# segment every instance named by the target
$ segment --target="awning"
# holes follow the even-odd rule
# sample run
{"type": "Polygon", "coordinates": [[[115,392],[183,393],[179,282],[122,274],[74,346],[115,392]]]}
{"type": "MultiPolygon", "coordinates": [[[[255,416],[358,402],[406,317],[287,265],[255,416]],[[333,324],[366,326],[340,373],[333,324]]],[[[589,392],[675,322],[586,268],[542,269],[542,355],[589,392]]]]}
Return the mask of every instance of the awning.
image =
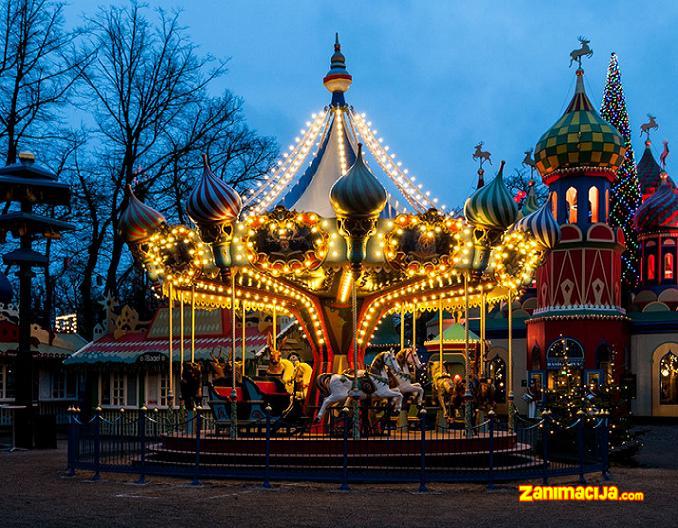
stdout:
{"type": "MultiPolygon", "coordinates": [[[[85,346],[66,360],[64,364],[69,366],[95,364],[141,364],[149,362],[151,357],[160,362],[163,355],[166,362],[168,355],[169,341],[165,339],[145,339],[143,334],[136,333],[127,335],[117,340],[108,335],[85,346]]],[[[222,350],[225,358],[230,352],[232,344],[231,337],[226,335],[202,337],[195,337],[195,356],[197,360],[210,360],[210,352],[222,350]]],[[[247,328],[246,343],[246,357],[253,358],[255,352],[266,344],[266,335],[258,332],[256,328],[247,328]]],[[[180,339],[173,339],[173,360],[178,362],[180,358],[180,339]]],[[[184,360],[190,360],[191,354],[191,338],[184,338],[184,360]]],[[[236,357],[240,357],[242,341],[239,331],[236,340],[236,357]]]]}

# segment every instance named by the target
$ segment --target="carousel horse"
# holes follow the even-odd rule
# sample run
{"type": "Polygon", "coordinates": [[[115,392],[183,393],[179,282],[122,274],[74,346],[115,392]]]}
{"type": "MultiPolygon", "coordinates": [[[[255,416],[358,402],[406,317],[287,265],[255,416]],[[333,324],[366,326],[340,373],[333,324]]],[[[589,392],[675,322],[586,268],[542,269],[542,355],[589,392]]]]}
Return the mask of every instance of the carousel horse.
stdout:
{"type": "Polygon", "coordinates": [[[181,395],[185,408],[192,411],[200,402],[202,398],[202,368],[200,364],[196,362],[185,362],[182,369],[180,383],[181,395]]]}
{"type": "Polygon", "coordinates": [[[484,379],[478,380],[473,376],[471,386],[471,392],[473,399],[474,408],[478,411],[487,414],[490,410],[494,411],[496,408],[495,393],[496,389],[494,385],[490,380],[484,379]]]}
{"type": "Polygon", "coordinates": [[[460,408],[463,403],[465,389],[465,385],[461,376],[455,374],[454,379],[439,363],[434,361],[430,367],[430,375],[432,380],[433,390],[444,416],[446,420],[454,419],[455,411],[460,408]]]}
{"type": "MultiPolygon", "coordinates": [[[[399,412],[402,406],[403,395],[398,389],[390,389],[388,380],[387,369],[397,373],[401,372],[398,364],[392,351],[384,351],[377,354],[367,370],[357,372],[359,399],[364,400],[373,396],[394,401],[394,412],[399,412]]],[[[330,405],[342,403],[348,399],[353,385],[354,374],[345,373],[339,374],[325,373],[316,377],[316,384],[318,388],[325,397],[315,421],[319,422],[330,405]]]]}
{"type": "Polygon", "coordinates": [[[287,338],[283,338],[278,347],[273,347],[273,338],[269,332],[268,341],[268,345],[263,353],[268,353],[269,357],[269,363],[266,372],[266,376],[279,377],[288,393],[292,395],[294,391],[294,366],[291,361],[282,357],[281,349],[286,344],[287,338]]]}
{"type": "Polygon", "coordinates": [[[416,371],[422,368],[422,364],[416,352],[411,347],[400,351],[396,354],[395,358],[400,368],[400,373],[388,371],[395,381],[395,385],[402,394],[416,394],[415,402],[418,407],[423,403],[424,390],[420,383],[416,382],[416,371]]]}

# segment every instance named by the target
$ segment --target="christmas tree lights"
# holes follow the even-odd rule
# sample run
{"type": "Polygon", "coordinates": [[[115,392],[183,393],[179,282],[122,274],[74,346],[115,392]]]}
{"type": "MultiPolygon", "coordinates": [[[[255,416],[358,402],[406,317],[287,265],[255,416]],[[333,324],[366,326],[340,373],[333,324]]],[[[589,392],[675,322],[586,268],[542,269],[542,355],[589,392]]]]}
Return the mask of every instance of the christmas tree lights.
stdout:
{"type": "Polygon", "coordinates": [[[641,203],[640,189],[632,145],[630,129],[618,62],[616,54],[612,52],[609,64],[601,112],[602,117],[615,126],[624,139],[626,149],[624,161],[621,165],[611,191],[609,223],[614,227],[620,227],[624,233],[626,248],[622,256],[622,285],[627,291],[635,287],[638,281],[639,249],[637,234],[633,228],[631,220],[641,203]]]}

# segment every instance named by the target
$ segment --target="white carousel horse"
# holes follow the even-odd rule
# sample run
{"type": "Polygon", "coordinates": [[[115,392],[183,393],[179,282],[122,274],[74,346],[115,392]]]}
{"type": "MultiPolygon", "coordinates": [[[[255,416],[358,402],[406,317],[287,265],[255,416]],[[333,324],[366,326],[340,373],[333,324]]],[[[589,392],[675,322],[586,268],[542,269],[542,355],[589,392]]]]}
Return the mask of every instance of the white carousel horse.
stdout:
{"type": "MultiPolygon", "coordinates": [[[[392,351],[386,351],[378,353],[366,371],[358,371],[358,385],[359,399],[363,400],[372,397],[395,400],[394,412],[399,412],[402,406],[403,395],[399,390],[390,388],[387,372],[387,368],[394,372],[400,372],[400,368],[392,351]],[[367,390],[362,386],[361,379],[370,381],[374,389],[373,391],[367,390]]],[[[316,378],[316,385],[325,397],[315,421],[320,421],[330,405],[341,403],[348,399],[353,385],[353,376],[346,373],[340,374],[325,373],[320,375],[316,378]]]]}
{"type": "Polygon", "coordinates": [[[413,393],[417,394],[415,402],[418,406],[422,404],[424,394],[424,390],[420,383],[414,381],[416,378],[416,373],[418,369],[422,368],[422,364],[417,354],[410,348],[402,350],[396,354],[395,358],[401,370],[401,373],[392,372],[393,377],[398,384],[398,388],[403,395],[413,393]]]}

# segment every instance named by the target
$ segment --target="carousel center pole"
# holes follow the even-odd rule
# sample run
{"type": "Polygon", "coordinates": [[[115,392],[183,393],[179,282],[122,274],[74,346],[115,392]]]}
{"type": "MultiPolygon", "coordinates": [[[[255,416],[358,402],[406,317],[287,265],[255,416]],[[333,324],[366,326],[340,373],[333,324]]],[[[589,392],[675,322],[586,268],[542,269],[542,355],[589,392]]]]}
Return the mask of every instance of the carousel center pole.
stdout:
{"type": "Polygon", "coordinates": [[[487,355],[486,344],[486,292],[482,291],[481,297],[480,318],[480,353],[479,370],[483,377],[487,377],[486,364],[486,353],[487,355]]]}
{"type": "Polygon", "coordinates": [[[170,281],[169,286],[169,297],[168,320],[168,338],[169,336],[168,351],[169,358],[168,365],[168,375],[169,373],[168,386],[167,403],[169,410],[173,409],[173,401],[174,397],[173,392],[173,308],[174,304],[173,293],[173,285],[170,281]]]}
{"type": "Polygon", "coordinates": [[[417,308],[417,304],[415,303],[413,304],[412,323],[412,349],[414,354],[418,353],[417,352],[416,339],[416,330],[417,308]]]}
{"type": "Polygon", "coordinates": [[[191,294],[191,363],[195,363],[195,287],[193,284],[191,294]]]}
{"type": "Polygon", "coordinates": [[[513,334],[512,317],[512,291],[509,287],[508,296],[508,374],[507,378],[508,392],[508,427],[511,432],[514,430],[515,414],[513,384],[513,366],[512,343],[513,334]]]}
{"type": "Polygon", "coordinates": [[[465,401],[465,429],[467,438],[473,435],[472,425],[473,414],[472,401],[473,396],[471,390],[471,370],[469,348],[469,306],[468,283],[468,270],[464,274],[464,312],[465,322],[464,326],[465,340],[464,350],[465,366],[466,390],[464,395],[465,401]]]}
{"type": "Polygon", "coordinates": [[[400,352],[404,351],[405,345],[405,308],[404,303],[401,308],[400,321],[400,352]]]}
{"type": "Polygon", "coordinates": [[[439,325],[439,375],[444,375],[443,358],[443,317],[442,296],[438,303],[439,305],[438,309],[439,325]]]}
{"type": "Polygon", "coordinates": [[[360,439],[360,411],[359,407],[360,395],[358,388],[358,361],[357,326],[357,292],[356,283],[359,275],[355,271],[352,283],[352,319],[353,341],[352,351],[353,357],[353,365],[354,375],[352,384],[353,416],[353,439],[360,439]]]}
{"type": "Polygon", "coordinates": [[[180,370],[180,380],[183,379],[184,353],[185,349],[184,342],[185,337],[184,322],[184,293],[182,290],[180,297],[180,370]]]}
{"type": "Polygon", "coordinates": [[[241,371],[243,378],[245,375],[246,348],[246,309],[245,305],[244,298],[242,304],[241,327],[241,358],[242,360],[241,371]]]}
{"type": "Polygon", "coordinates": [[[237,401],[236,378],[236,326],[236,313],[235,274],[235,270],[231,268],[231,348],[232,385],[231,396],[231,408],[230,412],[231,416],[230,427],[230,439],[237,439],[238,424],[237,423],[237,401]]]}

